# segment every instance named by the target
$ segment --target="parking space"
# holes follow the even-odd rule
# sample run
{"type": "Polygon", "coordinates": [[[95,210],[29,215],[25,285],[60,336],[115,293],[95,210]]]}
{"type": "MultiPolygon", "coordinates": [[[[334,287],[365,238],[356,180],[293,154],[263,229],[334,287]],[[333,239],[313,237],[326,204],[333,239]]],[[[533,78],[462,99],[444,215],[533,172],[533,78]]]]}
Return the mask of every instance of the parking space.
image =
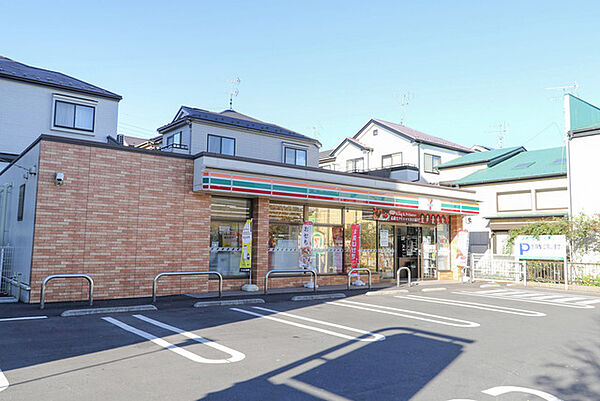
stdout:
{"type": "Polygon", "coordinates": [[[64,400],[105,399],[324,400],[537,400],[600,400],[600,343],[597,338],[600,321],[598,298],[569,293],[501,288],[492,290],[461,286],[438,292],[424,292],[414,289],[405,294],[375,296],[353,295],[341,300],[301,302],[279,301],[256,306],[202,308],[182,307],[137,313],[119,313],[66,318],[40,315],[22,319],[0,320],[0,399],[25,400],[41,397],[64,400]]]}

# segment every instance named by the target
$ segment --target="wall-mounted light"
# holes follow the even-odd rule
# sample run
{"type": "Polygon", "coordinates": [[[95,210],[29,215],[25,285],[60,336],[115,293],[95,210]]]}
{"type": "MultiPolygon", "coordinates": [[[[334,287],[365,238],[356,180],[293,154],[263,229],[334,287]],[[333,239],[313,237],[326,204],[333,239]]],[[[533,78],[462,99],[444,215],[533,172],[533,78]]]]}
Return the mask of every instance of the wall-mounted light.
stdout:
{"type": "Polygon", "coordinates": [[[55,185],[59,186],[64,184],[65,178],[64,173],[60,172],[57,172],[55,176],[55,185]]]}

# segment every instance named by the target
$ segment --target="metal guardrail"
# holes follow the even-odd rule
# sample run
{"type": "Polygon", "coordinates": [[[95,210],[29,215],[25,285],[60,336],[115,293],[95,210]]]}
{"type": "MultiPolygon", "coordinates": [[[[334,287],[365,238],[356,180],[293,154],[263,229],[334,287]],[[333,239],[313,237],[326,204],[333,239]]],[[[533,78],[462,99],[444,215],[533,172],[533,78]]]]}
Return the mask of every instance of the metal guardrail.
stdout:
{"type": "Polygon", "coordinates": [[[43,281],[41,285],[40,305],[40,309],[44,309],[45,303],[45,288],[47,283],[51,280],[58,278],[85,278],[89,283],[89,305],[92,306],[93,304],[93,295],[94,283],[92,279],[89,275],[85,274],[55,274],[46,277],[43,281]]]}
{"type": "Polygon", "coordinates": [[[351,281],[351,274],[354,272],[364,271],[368,272],[368,282],[369,280],[368,288],[371,289],[372,285],[372,273],[370,269],[366,268],[354,268],[349,270],[347,274],[348,276],[347,289],[350,289],[351,281]]]}
{"type": "Polygon", "coordinates": [[[310,269],[275,269],[267,272],[265,276],[265,283],[264,294],[266,295],[268,291],[268,279],[271,274],[281,274],[285,275],[285,273],[310,273],[314,278],[314,284],[313,291],[317,293],[317,274],[314,270],[310,269]]]}
{"type": "Polygon", "coordinates": [[[405,270],[407,271],[408,285],[409,288],[411,285],[411,271],[409,267],[404,266],[399,268],[398,267],[396,274],[396,286],[399,287],[400,285],[400,275],[399,277],[400,271],[405,270]]]}
{"type": "Polygon", "coordinates": [[[197,275],[208,275],[213,274],[218,276],[219,282],[219,298],[223,297],[222,296],[223,281],[223,277],[220,272],[214,271],[197,271],[195,272],[163,272],[156,275],[153,280],[152,295],[152,302],[155,303],[156,301],[156,295],[157,283],[159,278],[165,276],[176,276],[197,275]]]}

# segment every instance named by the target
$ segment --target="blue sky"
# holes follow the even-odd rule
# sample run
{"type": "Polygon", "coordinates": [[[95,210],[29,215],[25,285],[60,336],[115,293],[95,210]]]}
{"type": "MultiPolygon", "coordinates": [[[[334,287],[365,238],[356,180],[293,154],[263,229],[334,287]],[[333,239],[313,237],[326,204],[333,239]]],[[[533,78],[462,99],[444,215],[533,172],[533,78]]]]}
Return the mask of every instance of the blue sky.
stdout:
{"type": "Polygon", "coordinates": [[[28,64],[63,72],[122,95],[119,120],[119,133],[143,137],[152,136],[157,127],[170,121],[181,104],[218,111],[228,108],[229,81],[239,76],[241,83],[233,106],[237,111],[316,137],[329,149],[343,138],[354,134],[372,117],[399,123],[401,116],[399,94],[412,93],[412,100],[406,108],[405,125],[468,146],[477,143],[495,147],[497,125],[505,122],[509,129],[503,146],[525,145],[529,150],[561,145],[563,134],[562,102],[550,100],[561,93],[544,89],[579,82],[578,95],[593,103],[600,104],[599,2],[556,1],[448,2],[313,1],[291,2],[272,1],[182,2],[125,1],[81,2],[21,2],[1,0],[0,54],[28,64]]]}

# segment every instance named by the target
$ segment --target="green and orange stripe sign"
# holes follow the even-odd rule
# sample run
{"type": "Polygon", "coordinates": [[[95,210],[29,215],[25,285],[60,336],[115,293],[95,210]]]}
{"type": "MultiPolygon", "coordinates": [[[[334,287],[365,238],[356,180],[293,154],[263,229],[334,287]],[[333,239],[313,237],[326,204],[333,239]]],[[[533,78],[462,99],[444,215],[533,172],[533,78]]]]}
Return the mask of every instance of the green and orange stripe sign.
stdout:
{"type": "MultiPolygon", "coordinates": [[[[240,175],[212,172],[203,172],[202,189],[208,191],[217,191],[295,199],[313,200],[331,202],[419,210],[419,198],[414,196],[402,195],[386,192],[371,191],[363,189],[347,187],[342,187],[303,182],[258,177],[245,174],[240,175]]],[[[475,203],[441,199],[441,211],[450,213],[467,214],[479,214],[479,206],[475,203]]]]}

